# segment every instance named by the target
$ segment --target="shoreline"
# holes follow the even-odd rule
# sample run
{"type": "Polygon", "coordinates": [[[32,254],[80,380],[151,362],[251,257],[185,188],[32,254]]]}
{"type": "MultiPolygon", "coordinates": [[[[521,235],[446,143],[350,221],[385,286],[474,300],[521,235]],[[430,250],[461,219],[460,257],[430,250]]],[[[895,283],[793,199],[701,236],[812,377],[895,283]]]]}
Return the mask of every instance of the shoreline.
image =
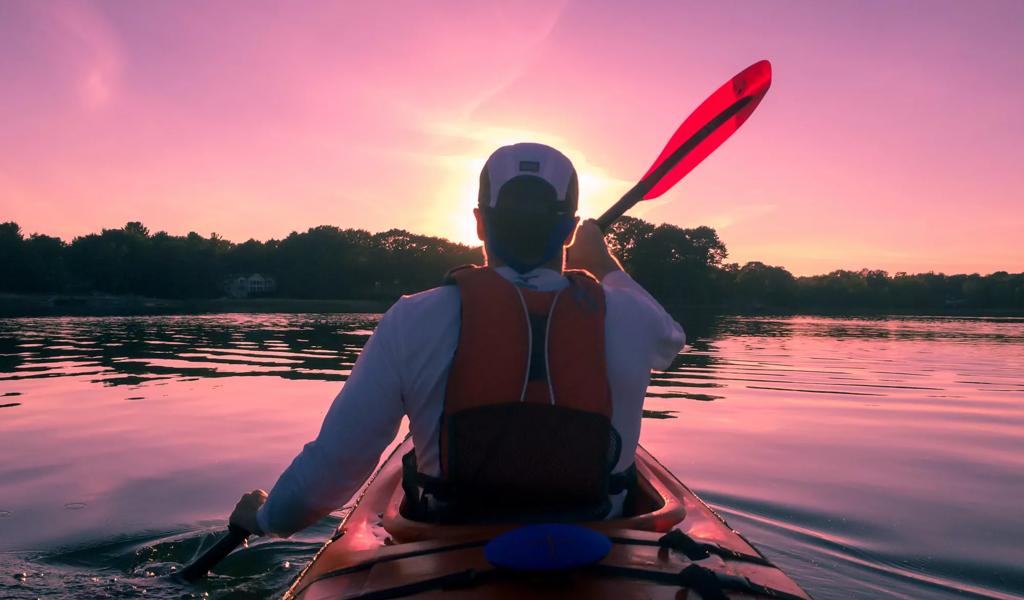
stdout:
{"type": "MultiPolygon", "coordinates": [[[[0,293],[0,318],[63,317],[144,316],[243,313],[384,313],[395,300],[377,299],[309,299],[268,297],[252,298],[170,299],[127,295],[95,294],[68,295],[64,294],[24,294],[0,293]]],[[[910,316],[933,317],[1024,317],[1024,309],[978,309],[970,308],[918,309],[892,308],[810,308],[802,309],[763,307],[749,308],[725,305],[667,305],[668,312],[677,316],[725,315],[777,317],[808,316],[837,317],[903,317],[910,316]]]]}
{"type": "Polygon", "coordinates": [[[0,318],[63,317],[143,316],[240,313],[383,313],[394,301],[384,300],[330,299],[259,298],[166,299],[127,295],[91,294],[75,295],[50,294],[0,294],[0,318]]]}
{"type": "Polygon", "coordinates": [[[710,314],[755,317],[795,317],[799,316],[816,317],[941,317],[994,318],[1024,318],[1024,309],[992,308],[988,309],[968,308],[898,308],[809,307],[800,309],[789,307],[742,307],[726,305],[666,305],[668,312],[674,315],[705,315],[710,314]]]}

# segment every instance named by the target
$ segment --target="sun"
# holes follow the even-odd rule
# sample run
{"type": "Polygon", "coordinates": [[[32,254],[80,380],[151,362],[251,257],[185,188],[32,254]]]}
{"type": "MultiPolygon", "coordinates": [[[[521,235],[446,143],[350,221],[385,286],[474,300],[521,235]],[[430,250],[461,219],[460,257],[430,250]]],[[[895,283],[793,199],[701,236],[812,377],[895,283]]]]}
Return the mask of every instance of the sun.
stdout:
{"type": "MultiPolygon", "coordinates": [[[[584,219],[597,217],[631,186],[631,182],[615,178],[604,168],[590,163],[582,150],[574,147],[560,137],[542,132],[481,126],[457,130],[457,136],[473,143],[467,152],[437,158],[449,174],[435,197],[439,209],[433,213],[450,215],[444,223],[436,223],[436,228],[453,241],[469,245],[480,245],[472,212],[477,205],[479,177],[488,155],[500,146],[527,141],[547,144],[558,149],[572,161],[578,173],[580,189],[579,216],[584,219]]],[[[453,135],[452,126],[445,126],[445,133],[453,135]]]]}
{"type": "Polygon", "coordinates": [[[477,157],[464,160],[461,175],[458,179],[457,190],[452,197],[457,198],[457,203],[453,220],[453,241],[469,245],[477,245],[481,244],[477,234],[476,222],[472,211],[477,205],[479,182],[480,173],[486,161],[486,157],[477,157]]]}

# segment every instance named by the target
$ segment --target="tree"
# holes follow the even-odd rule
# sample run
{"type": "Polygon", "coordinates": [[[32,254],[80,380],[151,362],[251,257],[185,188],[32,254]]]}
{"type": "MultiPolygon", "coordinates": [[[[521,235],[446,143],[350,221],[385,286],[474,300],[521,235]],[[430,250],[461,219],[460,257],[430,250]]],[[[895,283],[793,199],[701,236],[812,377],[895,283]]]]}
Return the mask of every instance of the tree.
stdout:
{"type": "Polygon", "coordinates": [[[0,226],[0,290],[15,291],[20,291],[25,277],[23,270],[23,237],[20,226],[14,222],[2,222],[0,226]]]}
{"type": "Polygon", "coordinates": [[[794,304],[797,296],[797,287],[796,280],[791,273],[781,267],[766,265],[760,262],[748,262],[736,273],[735,288],[738,301],[747,306],[754,305],[782,307],[789,307],[794,304]]]}
{"type": "Polygon", "coordinates": [[[642,227],[632,228],[645,234],[639,238],[626,239],[632,245],[628,251],[629,259],[626,266],[636,279],[656,297],[670,303],[681,303],[704,304],[716,300],[714,293],[715,276],[728,251],[713,229],[706,227],[686,229],[663,223],[647,233],[642,227]]]}
{"type": "Polygon", "coordinates": [[[59,238],[38,234],[34,234],[22,243],[24,249],[22,267],[23,276],[22,290],[32,292],[59,292],[63,290],[67,279],[67,272],[64,260],[66,246],[59,238]]]}
{"type": "Polygon", "coordinates": [[[638,218],[623,216],[612,225],[605,238],[610,250],[624,264],[632,264],[633,254],[638,246],[651,237],[655,229],[654,225],[638,218]]]}

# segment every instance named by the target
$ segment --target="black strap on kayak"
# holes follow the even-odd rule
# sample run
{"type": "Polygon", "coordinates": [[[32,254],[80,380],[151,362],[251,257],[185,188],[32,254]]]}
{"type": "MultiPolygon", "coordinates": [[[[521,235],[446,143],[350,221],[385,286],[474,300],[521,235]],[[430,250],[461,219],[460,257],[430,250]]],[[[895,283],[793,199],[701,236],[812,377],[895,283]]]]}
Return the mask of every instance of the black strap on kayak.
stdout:
{"type": "MultiPolygon", "coordinates": [[[[597,564],[584,569],[599,575],[648,581],[664,585],[676,586],[698,592],[703,600],[728,600],[727,591],[754,594],[779,600],[806,600],[806,597],[753,582],[745,577],[725,574],[693,564],[676,573],[609,565],[597,564]]],[[[410,596],[433,590],[447,590],[473,587],[505,579],[514,579],[524,576],[520,572],[498,569],[468,569],[432,578],[346,597],[347,600],[387,600],[410,596]]]]}
{"type": "Polygon", "coordinates": [[[709,557],[711,553],[706,544],[698,542],[680,530],[674,529],[669,532],[658,539],[657,543],[661,547],[672,549],[679,551],[692,560],[700,560],[709,557]]]}
{"type": "Polygon", "coordinates": [[[724,559],[740,561],[768,566],[775,566],[762,556],[742,553],[711,543],[696,541],[679,529],[673,529],[657,540],[659,546],[679,551],[692,560],[701,560],[713,554],[724,559]]]}
{"type": "MultiPolygon", "coordinates": [[[[747,577],[725,574],[696,564],[692,564],[681,571],[676,576],[676,582],[683,587],[688,587],[701,594],[703,600],[729,600],[724,591],[745,592],[782,600],[806,600],[805,596],[795,594],[753,582],[747,577]]],[[[635,573],[634,576],[638,576],[642,573],[635,573]]]]}
{"type": "Polygon", "coordinates": [[[589,568],[596,572],[619,577],[645,580],[668,585],[676,585],[698,592],[704,600],[729,600],[726,591],[756,594],[780,600],[806,600],[805,596],[798,595],[753,582],[746,577],[730,575],[718,572],[693,563],[677,573],[600,564],[589,568]]]}
{"type": "Polygon", "coordinates": [[[340,576],[348,575],[357,572],[367,570],[379,564],[427,555],[473,548],[484,547],[489,540],[475,541],[449,545],[390,555],[373,559],[352,566],[338,568],[319,575],[301,587],[294,595],[298,596],[312,585],[318,582],[340,576]]]}
{"type": "Polygon", "coordinates": [[[624,545],[647,546],[654,546],[678,551],[691,560],[696,561],[702,560],[714,555],[729,560],[772,567],[775,567],[770,561],[762,556],[743,553],[711,543],[698,541],[678,530],[673,530],[656,540],[638,539],[622,537],[610,537],[613,543],[624,545]]]}
{"type": "Polygon", "coordinates": [[[468,569],[432,578],[418,581],[386,589],[376,590],[353,596],[347,596],[345,600],[388,600],[410,596],[434,590],[444,590],[471,587],[495,580],[506,574],[496,569],[484,570],[468,569]]]}

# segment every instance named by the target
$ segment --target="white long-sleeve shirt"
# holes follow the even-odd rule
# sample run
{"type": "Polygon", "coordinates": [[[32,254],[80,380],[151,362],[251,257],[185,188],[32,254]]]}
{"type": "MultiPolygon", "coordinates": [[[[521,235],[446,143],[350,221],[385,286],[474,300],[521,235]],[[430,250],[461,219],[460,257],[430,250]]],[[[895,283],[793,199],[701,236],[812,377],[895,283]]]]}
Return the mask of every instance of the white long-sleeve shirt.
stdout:
{"type": "MultiPolygon", "coordinates": [[[[395,437],[403,417],[407,415],[420,470],[427,474],[439,476],[439,433],[446,383],[460,332],[460,297],[456,286],[448,285],[402,298],[387,311],[363,349],[347,381],[329,409],[317,438],[307,444],[278,480],[258,514],[258,523],[265,533],[285,537],[312,524],[346,502],[375,468],[384,449],[395,437]]],[[[644,289],[621,270],[607,274],[601,282],[606,298],[606,357],[613,404],[612,425],[621,437],[622,450],[616,472],[632,464],[640,433],[643,402],[652,369],[667,369],[684,344],[684,331],[644,289]]],[[[542,291],[555,291],[568,285],[568,280],[555,270],[540,268],[522,276],[509,267],[498,267],[497,272],[514,283],[542,291]]]]}

